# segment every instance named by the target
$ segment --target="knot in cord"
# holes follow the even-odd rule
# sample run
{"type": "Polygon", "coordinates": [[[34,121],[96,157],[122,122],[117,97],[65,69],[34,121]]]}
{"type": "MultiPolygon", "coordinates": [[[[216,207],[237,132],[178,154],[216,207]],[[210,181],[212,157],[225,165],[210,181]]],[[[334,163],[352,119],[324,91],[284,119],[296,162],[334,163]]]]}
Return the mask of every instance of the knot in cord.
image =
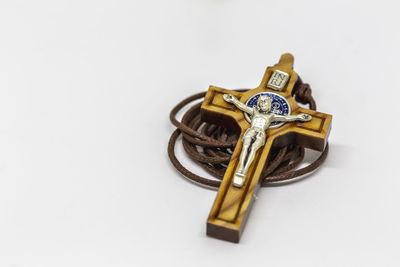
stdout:
{"type": "Polygon", "coordinates": [[[309,84],[307,83],[303,83],[300,77],[299,76],[293,89],[292,93],[295,97],[296,101],[302,104],[309,104],[311,110],[316,110],[316,104],[312,96],[312,90],[309,84]]]}

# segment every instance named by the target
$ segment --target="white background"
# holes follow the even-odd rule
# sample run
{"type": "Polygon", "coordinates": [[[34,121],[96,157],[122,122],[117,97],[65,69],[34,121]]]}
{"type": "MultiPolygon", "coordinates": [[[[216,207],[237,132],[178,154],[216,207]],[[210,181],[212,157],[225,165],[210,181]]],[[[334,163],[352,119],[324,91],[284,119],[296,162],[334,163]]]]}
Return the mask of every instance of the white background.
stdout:
{"type": "MultiPolygon", "coordinates": [[[[400,180],[398,168],[399,77],[400,41],[398,28],[400,21],[397,1],[176,1],[4,1],[0,1],[0,266],[12,267],[33,266],[337,266],[399,266],[400,214],[400,180]],[[205,222],[216,193],[193,185],[181,177],[170,164],[166,152],[168,139],[174,128],[168,121],[169,110],[181,99],[208,88],[209,84],[230,88],[253,88],[258,85],[267,66],[275,64],[283,52],[292,52],[296,58],[295,69],[303,79],[311,84],[320,111],[333,114],[333,126],[330,138],[331,150],[327,161],[320,170],[302,181],[285,186],[264,188],[260,192],[240,244],[234,244],[205,237],[205,222]]],[[[179,146],[176,151],[186,165],[204,175],[184,154],[179,146]]],[[[309,153],[308,160],[317,155],[309,153]]]]}

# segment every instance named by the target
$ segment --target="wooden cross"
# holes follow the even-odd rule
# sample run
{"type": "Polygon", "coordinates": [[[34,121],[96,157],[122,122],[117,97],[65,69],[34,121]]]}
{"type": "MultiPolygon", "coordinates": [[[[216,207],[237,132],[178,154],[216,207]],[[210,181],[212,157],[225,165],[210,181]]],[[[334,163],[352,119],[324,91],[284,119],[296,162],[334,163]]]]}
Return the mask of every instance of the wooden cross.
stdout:
{"type": "Polygon", "coordinates": [[[207,235],[215,238],[238,243],[257,191],[260,187],[262,170],[269,157],[271,148],[282,147],[291,144],[295,144],[323,152],[330,131],[332,116],[330,115],[299,107],[292,97],[292,91],[298,76],[292,69],[294,59],[291,54],[283,54],[280,59],[279,63],[272,67],[268,67],[260,85],[256,88],[243,93],[210,86],[201,107],[201,120],[236,130],[240,135],[220,187],[207,221],[207,235]],[[268,92],[280,95],[286,99],[290,107],[292,115],[303,113],[311,115],[312,119],[307,122],[288,122],[277,128],[266,130],[267,139],[264,146],[257,151],[243,186],[239,188],[233,184],[234,174],[238,167],[239,156],[242,149],[242,137],[250,125],[246,119],[243,112],[223,99],[223,94],[231,94],[244,103],[254,96],[263,92],[268,92]]]}

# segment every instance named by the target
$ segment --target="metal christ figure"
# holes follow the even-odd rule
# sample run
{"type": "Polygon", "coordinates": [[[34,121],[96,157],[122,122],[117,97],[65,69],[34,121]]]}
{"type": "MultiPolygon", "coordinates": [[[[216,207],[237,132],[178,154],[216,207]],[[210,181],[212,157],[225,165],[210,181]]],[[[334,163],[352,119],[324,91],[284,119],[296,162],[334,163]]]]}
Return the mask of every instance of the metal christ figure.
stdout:
{"type": "Polygon", "coordinates": [[[268,96],[264,95],[259,96],[256,106],[250,107],[239,101],[236,97],[231,94],[224,94],[223,97],[226,102],[234,104],[239,109],[251,116],[251,126],[248,128],[243,136],[243,145],[239,161],[239,167],[234,176],[233,185],[237,187],[242,187],[245,181],[249,169],[254,159],[257,150],[265,144],[266,139],[266,135],[265,131],[270,127],[271,123],[276,122],[309,121],[313,118],[309,115],[304,113],[292,116],[293,115],[288,115],[284,116],[275,114],[271,110],[272,99],[268,96]]]}

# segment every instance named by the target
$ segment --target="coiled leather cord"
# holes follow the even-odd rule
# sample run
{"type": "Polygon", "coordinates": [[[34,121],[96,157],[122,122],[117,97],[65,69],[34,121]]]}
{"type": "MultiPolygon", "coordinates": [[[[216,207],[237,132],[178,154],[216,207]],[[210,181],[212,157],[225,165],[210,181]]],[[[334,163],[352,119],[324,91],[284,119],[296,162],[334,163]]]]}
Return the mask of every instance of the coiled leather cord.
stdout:
{"type": "MultiPolygon", "coordinates": [[[[200,114],[201,103],[197,103],[188,109],[183,116],[180,123],[176,118],[176,114],[184,107],[194,101],[204,98],[206,92],[201,92],[185,99],[176,105],[172,110],[170,114],[170,120],[177,128],[171,135],[168,146],[168,155],[174,167],[187,178],[197,183],[207,186],[216,188],[220,185],[238,138],[234,132],[228,129],[201,121],[200,114]],[[184,167],[176,157],[174,149],[178,138],[182,133],[182,142],[184,149],[189,156],[207,171],[216,178],[215,180],[202,177],[190,171],[184,167]]],[[[312,172],[322,164],[328,155],[329,146],[327,144],[321,155],[313,162],[307,166],[296,170],[296,168],[304,158],[304,147],[291,145],[278,149],[272,150],[272,154],[263,171],[261,185],[264,186],[274,182],[289,181],[305,174],[312,172]]],[[[299,76],[292,92],[296,101],[303,104],[308,104],[310,109],[316,110],[316,104],[311,94],[311,89],[309,84],[303,83],[299,76]]]]}

